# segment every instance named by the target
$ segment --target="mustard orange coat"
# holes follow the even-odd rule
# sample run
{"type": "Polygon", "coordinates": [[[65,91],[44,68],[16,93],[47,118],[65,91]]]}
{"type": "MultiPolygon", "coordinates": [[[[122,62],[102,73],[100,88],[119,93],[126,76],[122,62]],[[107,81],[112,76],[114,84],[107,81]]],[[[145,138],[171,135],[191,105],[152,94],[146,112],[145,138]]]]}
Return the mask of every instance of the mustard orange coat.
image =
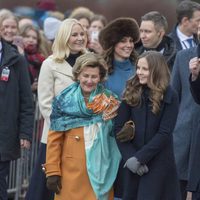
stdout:
{"type": "MultiPolygon", "coordinates": [[[[60,132],[50,131],[48,134],[47,148],[46,163],[45,168],[46,166],[46,176],[57,175],[61,175],[61,181],[62,187],[61,191],[59,195],[55,195],[55,200],[97,200],[94,192],[91,186],[87,172],[86,165],[85,149],[83,133],[83,127],[79,128],[68,130],[70,131],[60,132]]],[[[109,200],[113,200],[113,193],[111,189],[109,200]]]]}

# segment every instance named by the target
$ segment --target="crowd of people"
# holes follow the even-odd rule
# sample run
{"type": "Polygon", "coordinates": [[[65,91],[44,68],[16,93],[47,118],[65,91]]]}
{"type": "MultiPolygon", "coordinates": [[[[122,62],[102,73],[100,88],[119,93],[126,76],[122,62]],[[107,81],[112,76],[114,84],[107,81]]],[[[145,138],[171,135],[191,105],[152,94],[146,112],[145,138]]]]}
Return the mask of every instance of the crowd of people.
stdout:
{"type": "Polygon", "coordinates": [[[121,17],[108,21],[105,16],[100,13],[96,13],[85,7],[77,7],[69,13],[58,12],[54,4],[40,4],[41,9],[48,8],[38,22],[28,16],[18,16],[12,11],[5,9],[0,9],[0,106],[1,110],[0,119],[0,200],[8,200],[7,185],[10,162],[20,158],[20,150],[24,148],[29,149],[34,132],[34,120],[42,120],[43,126],[38,153],[33,172],[30,176],[28,188],[26,192],[25,200],[184,200],[189,199],[189,194],[192,200],[200,200],[200,162],[198,151],[200,140],[200,42],[200,3],[184,0],[179,3],[176,8],[177,22],[172,30],[168,30],[168,23],[166,17],[157,11],[151,11],[141,16],[141,20],[137,21],[132,17],[121,17]],[[42,119],[34,119],[35,107],[39,106],[42,119]]]}

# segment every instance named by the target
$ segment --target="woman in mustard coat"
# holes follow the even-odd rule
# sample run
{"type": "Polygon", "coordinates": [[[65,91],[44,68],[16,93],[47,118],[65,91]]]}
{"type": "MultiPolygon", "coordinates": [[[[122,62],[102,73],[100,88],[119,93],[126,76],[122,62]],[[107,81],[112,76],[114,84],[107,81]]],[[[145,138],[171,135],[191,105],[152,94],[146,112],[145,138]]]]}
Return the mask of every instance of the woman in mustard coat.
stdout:
{"type": "Polygon", "coordinates": [[[113,134],[113,127],[112,118],[116,115],[116,111],[119,105],[119,102],[113,93],[105,88],[101,83],[104,80],[107,73],[104,60],[93,53],[86,53],[78,58],[73,69],[73,75],[75,83],[68,87],[59,95],[55,99],[52,106],[51,123],[50,131],[48,136],[46,162],[45,166],[47,179],[47,186],[56,193],[55,200],[113,200],[112,186],[116,177],[121,156],[118,150],[113,134]]]}

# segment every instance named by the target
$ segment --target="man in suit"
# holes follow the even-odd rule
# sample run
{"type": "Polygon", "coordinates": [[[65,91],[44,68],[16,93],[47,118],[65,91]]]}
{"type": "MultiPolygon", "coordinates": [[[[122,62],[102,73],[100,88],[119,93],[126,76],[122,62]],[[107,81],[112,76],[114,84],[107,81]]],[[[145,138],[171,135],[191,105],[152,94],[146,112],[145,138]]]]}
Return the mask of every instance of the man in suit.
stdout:
{"type": "MultiPolygon", "coordinates": [[[[195,102],[192,96],[190,89],[189,76],[191,81],[194,79],[194,76],[190,76],[190,73],[188,65],[194,62],[196,62],[198,53],[197,46],[189,49],[179,51],[176,57],[172,73],[172,85],[176,90],[179,96],[179,112],[175,128],[173,133],[175,158],[177,166],[178,173],[182,194],[182,199],[186,199],[187,190],[193,192],[193,199],[198,200],[200,199],[200,195],[196,199],[196,193],[200,192],[199,184],[200,182],[200,175],[199,171],[200,163],[199,157],[197,157],[197,152],[199,151],[200,139],[197,132],[200,116],[200,107],[195,102]]],[[[200,22],[197,29],[200,34],[200,22]]]]}
{"type": "Polygon", "coordinates": [[[200,4],[196,2],[184,0],[177,6],[176,11],[177,19],[177,23],[169,35],[175,42],[177,50],[187,49],[193,47],[198,43],[197,34],[198,23],[200,22],[200,4]]]}
{"type": "MultiPolygon", "coordinates": [[[[188,180],[188,184],[187,189],[193,193],[192,195],[192,199],[195,200],[200,200],[200,174],[199,170],[200,166],[199,152],[200,140],[200,118],[197,119],[199,120],[197,124],[195,124],[196,128],[196,131],[192,140],[191,145],[191,151],[190,168],[188,180]]],[[[196,49],[196,53],[192,56],[195,56],[190,60],[189,65],[190,75],[189,79],[191,92],[194,99],[197,104],[200,104],[200,57],[199,59],[200,51],[200,45],[199,45],[194,49],[196,49]]],[[[200,24],[199,22],[198,35],[199,37],[200,35],[200,24]]]]}

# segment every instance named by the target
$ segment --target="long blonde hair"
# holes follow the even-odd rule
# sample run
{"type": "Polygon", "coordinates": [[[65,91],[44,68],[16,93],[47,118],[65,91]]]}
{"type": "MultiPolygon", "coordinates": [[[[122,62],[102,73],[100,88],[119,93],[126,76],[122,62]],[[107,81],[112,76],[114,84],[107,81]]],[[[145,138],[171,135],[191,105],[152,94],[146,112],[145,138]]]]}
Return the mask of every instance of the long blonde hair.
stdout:
{"type": "MultiPolygon", "coordinates": [[[[163,99],[164,94],[169,84],[170,78],[170,74],[167,63],[166,63],[165,59],[161,53],[154,51],[147,51],[140,55],[137,60],[136,65],[137,67],[138,60],[144,57],[147,61],[149,69],[149,77],[147,83],[147,87],[150,89],[149,98],[152,104],[152,112],[156,115],[159,111],[161,102],[163,99]]],[[[144,89],[143,85],[139,83],[139,79],[137,75],[134,76],[134,77],[127,81],[127,83],[123,98],[129,105],[133,106],[137,106],[141,105],[142,101],[141,97],[144,89]]]]}
{"type": "MultiPolygon", "coordinates": [[[[70,51],[70,49],[68,45],[67,46],[70,37],[71,35],[72,27],[76,24],[80,25],[82,28],[84,32],[85,32],[81,24],[75,19],[65,19],[61,24],[57,33],[55,37],[55,39],[52,46],[53,58],[55,61],[59,62],[63,62],[65,58],[69,57],[70,51]]],[[[86,46],[87,41],[86,36],[86,32],[85,34],[85,48],[86,46]]],[[[87,49],[83,49],[83,54],[86,50],[87,49]]]]}

